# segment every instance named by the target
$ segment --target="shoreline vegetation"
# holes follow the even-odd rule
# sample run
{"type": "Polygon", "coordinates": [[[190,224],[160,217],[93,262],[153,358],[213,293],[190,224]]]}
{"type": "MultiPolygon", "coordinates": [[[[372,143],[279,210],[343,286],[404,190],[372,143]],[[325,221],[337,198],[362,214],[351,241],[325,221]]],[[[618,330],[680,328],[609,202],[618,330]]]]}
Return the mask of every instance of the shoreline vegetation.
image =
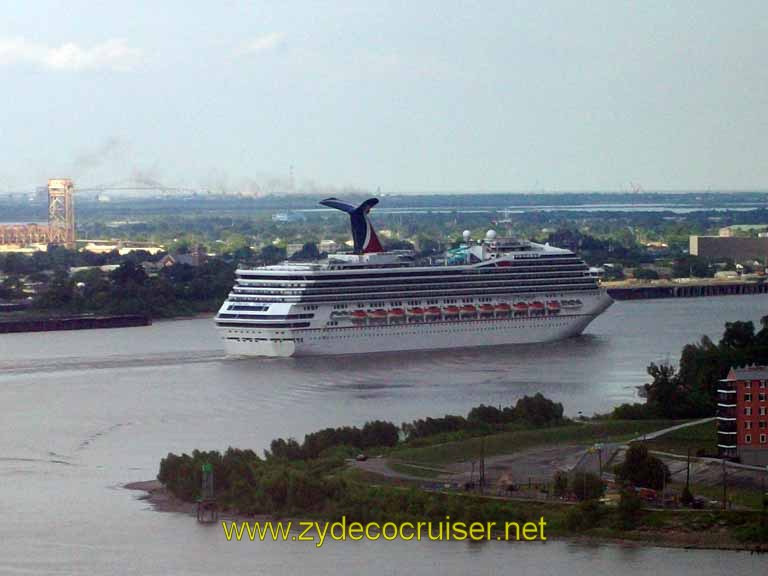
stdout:
{"type": "Polygon", "coordinates": [[[694,423],[697,433],[678,428],[679,420],[621,420],[606,418],[572,421],[563,416],[562,407],[538,394],[504,408],[478,405],[465,417],[426,418],[399,426],[378,420],[359,427],[330,428],[306,435],[302,443],[290,438],[274,440],[262,459],[254,451],[233,449],[168,456],[162,460],[157,482],[130,484],[128,488],[147,491],[147,499],[157,510],[192,513],[200,493],[203,463],[214,469],[216,502],[226,517],[239,519],[270,518],[300,518],[367,522],[440,521],[447,516],[458,522],[525,522],[545,517],[548,537],[604,542],[630,542],[649,545],[762,551],[768,543],[765,513],[739,502],[728,509],[681,507],[677,498],[674,509],[661,507],[673,492],[680,493],[682,486],[674,483],[667,465],[648,451],[641,438],[667,428],[673,440],[680,442],[690,436],[704,442],[713,430],[710,422],[694,423]],[[527,481],[513,472],[525,458],[540,459],[539,468],[528,462],[541,475],[527,481]],[[644,492],[654,492],[666,484],[661,502],[641,497],[644,492]],[[597,471],[594,445],[607,458],[597,471]],[[486,473],[477,475],[481,460],[486,473]],[[425,478],[412,474],[424,471],[425,478]]]}

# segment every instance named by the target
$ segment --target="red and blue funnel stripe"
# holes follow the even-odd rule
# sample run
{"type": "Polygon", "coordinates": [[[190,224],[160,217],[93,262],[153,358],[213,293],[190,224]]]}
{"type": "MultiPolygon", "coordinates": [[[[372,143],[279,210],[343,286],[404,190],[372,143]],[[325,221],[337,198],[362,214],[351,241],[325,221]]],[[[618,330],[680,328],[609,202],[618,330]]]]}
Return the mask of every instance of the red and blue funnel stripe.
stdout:
{"type": "Polygon", "coordinates": [[[384,250],[375,232],[368,216],[370,209],[379,202],[377,198],[371,198],[365,201],[356,207],[353,205],[335,198],[329,198],[319,202],[322,205],[340,210],[349,214],[351,223],[352,233],[354,244],[354,249],[356,253],[368,253],[383,252],[384,250]]]}

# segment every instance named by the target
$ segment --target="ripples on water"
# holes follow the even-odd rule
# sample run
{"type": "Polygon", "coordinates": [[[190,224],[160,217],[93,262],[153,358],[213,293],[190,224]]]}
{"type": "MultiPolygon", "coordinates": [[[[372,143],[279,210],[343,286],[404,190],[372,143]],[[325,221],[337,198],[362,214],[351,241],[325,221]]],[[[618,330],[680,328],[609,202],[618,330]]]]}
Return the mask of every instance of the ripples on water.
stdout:
{"type": "Polygon", "coordinates": [[[169,452],[246,447],[262,450],[274,437],[298,436],[320,428],[383,419],[398,423],[420,417],[465,413],[475,404],[510,404],[523,395],[540,392],[563,403],[568,415],[606,411],[620,402],[636,400],[635,387],[645,381],[645,368],[650,361],[677,360],[681,347],[705,334],[718,339],[725,321],[759,318],[768,312],[768,296],[733,297],[617,303],[587,329],[583,336],[556,343],[494,348],[356,356],[283,359],[227,359],[209,319],[162,322],[146,328],[0,335],[0,517],[14,520],[0,523],[0,573],[131,573],[202,574],[243,572],[271,574],[450,573],[601,574],[694,573],[698,576],[721,573],[721,559],[728,558],[728,572],[757,573],[757,560],[740,554],[581,546],[558,543],[542,545],[484,545],[369,543],[327,545],[322,550],[278,544],[227,544],[220,535],[183,516],[154,513],[132,493],[113,489],[123,483],[155,477],[159,460],[169,452]]]}

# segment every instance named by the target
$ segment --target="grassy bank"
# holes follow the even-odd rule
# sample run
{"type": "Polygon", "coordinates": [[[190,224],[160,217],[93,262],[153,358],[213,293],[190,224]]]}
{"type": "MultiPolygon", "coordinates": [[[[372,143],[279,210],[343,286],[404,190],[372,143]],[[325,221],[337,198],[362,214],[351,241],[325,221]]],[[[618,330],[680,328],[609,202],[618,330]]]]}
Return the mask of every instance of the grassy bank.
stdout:
{"type": "Polygon", "coordinates": [[[681,422],[666,420],[641,420],[637,421],[611,420],[602,420],[583,423],[570,423],[566,425],[547,428],[509,431],[482,437],[477,437],[427,446],[411,447],[406,444],[391,451],[390,456],[411,463],[429,465],[443,465],[456,462],[461,462],[475,458],[484,450],[486,456],[507,454],[539,445],[556,444],[587,444],[597,442],[623,442],[650,432],[674,425],[681,422]]]}
{"type": "Polygon", "coordinates": [[[715,420],[676,430],[654,439],[644,442],[649,450],[664,452],[686,456],[689,450],[692,457],[700,451],[705,454],[712,455],[717,453],[717,426],[715,420]]]}

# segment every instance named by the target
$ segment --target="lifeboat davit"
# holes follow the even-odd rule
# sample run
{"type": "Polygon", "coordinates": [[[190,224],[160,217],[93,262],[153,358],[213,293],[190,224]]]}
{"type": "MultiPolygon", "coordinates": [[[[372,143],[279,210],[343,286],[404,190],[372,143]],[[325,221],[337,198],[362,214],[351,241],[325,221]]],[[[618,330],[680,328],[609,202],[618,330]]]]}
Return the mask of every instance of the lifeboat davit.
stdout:
{"type": "Polygon", "coordinates": [[[407,315],[416,316],[422,316],[424,315],[424,311],[422,308],[418,307],[413,307],[415,308],[409,308],[407,312],[409,314],[407,315]]]}
{"type": "Polygon", "coordinates": [[[448,305],[444,310],[444,314],[447,315],[453,316],[458,315],[460,311],[459,307],[451,305],[448,305]]]}
{"type": "Polygon", "coordinates": [[[405,311],[401,308],[393,308],[388,311],[388,315],[395,317],[401,317],[405,315],[405,311]]]}
{"type": "Polygon", "coordinates": [[[431,316],[437,316],[441,315],[442,312],[440,308],[435,306],[432,306],[426,309],[426,315],[431,316]]]}

